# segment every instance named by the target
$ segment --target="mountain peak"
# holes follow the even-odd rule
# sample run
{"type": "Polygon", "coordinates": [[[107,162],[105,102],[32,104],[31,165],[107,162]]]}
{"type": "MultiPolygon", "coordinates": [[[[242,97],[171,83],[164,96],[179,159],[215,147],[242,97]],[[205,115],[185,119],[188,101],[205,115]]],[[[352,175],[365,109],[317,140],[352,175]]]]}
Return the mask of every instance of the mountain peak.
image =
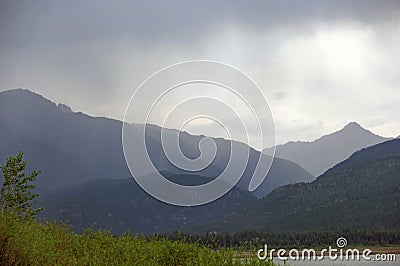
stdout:
{"type": "Polygon", "coordinates": [[[24,88],[15,88],[17,89],[13,89],[2,91],[0,93],[2,96],[7,97],[7,101],[13,100],[18,101],[26,100],[30,100],[30,101],[34,99],[36,100],[49,102],[53,103],[51,101],[39,94],[28,89],[24,88]]]}
{"type": "Polygon", "coordinates": [[[366,147],[374,145],[387,140],[387,138],[381,137],[366,129],[356,122],[350,122],[341,129],[332,133],[323,136],[311,142],[291,142],[276,147],[275,157],[278,157],[290,160],[297,163],[315,176],[318,176],[323,173],[328,169],[347,158],[356,151],[366,147]]]}
{"type": "Polygon", "coordinates": [[[9,113],[9,119],[16,121],[22,121],[22,116],[37,117],[47,117],[56,111],[66,113],[71,113],[72,111],[70,108],[63,104],[58,105],[50,100],[39,94],[28,89],[19,88],[0,92],[0,112],[5,113],[9,113]]]}
{"type": "Polygon", "coordinates": [[[42,96],[28,89],[24,88],[14,88],[16,89],[11,89],[3,91],[0,93],[7,94],[20,94],[20,95],[24,94],[28,94],[40,96],[42,97],[42,96]]]}
{"type": "Polygon", "coordinates": [[[73,113],[72,109],[67,105],[66,104],[58,103],[57,106],[61,112],[68,113],[73,113]]]}
{"type": "Polygon", "coordinates": [[[356,122],[352,121],[354,122],[351,122],[344,126],[343,129],[361,129],[365,130],[361,125],[356,122]]]}

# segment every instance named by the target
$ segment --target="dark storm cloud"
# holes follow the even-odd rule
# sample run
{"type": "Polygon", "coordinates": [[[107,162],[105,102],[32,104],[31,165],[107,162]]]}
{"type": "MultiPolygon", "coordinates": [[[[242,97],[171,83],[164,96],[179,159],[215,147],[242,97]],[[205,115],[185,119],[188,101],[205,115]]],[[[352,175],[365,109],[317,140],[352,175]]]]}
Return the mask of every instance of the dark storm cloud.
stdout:
{"type": "Polygon", "coordinates": [[[28,88],[53,100],[71,105],[73,110],[121,119],[127,103],[134,89],[151,74],[170,64],[193,59],[208,59],[224,62],[239,68],[256,80],[269,98],[277,121],[280,141],[303,139],[309,140],[321,135],[320,127],[324,126],[326,131],[337,129],[344,121],[355,120],[368,124],[366,120],[387,122],[375,127],[388,136],[398,133],[399,123],[396,115],[399,111],[398,102],[400,98],[398,91],[399,77],[396,71],[400,66],[399,54],[400,0],[376,1],[367,0],[351,1],[302,1],[298,0],[288,1],[113,1],[17,1],[0,0],[0,91],[20,87],[28,88]],[[333,118],[329,104],[336,101],[342,105],[333,118]],[[353,95],[345,98],[349,101],[344,105],[342,95],[353,95]],[[313,129],[308,132],[301,129],[308,126],[313,129]],[[330,121],[320,126],[319,121],[330,121]]]}
{"type": "Polygon", "coordinates": [[[363,23],[373,23],[388,19],[399,14],[400,1],[272,1],[160,1],[0,1],[0,29],[2,36],[1,46],[51,45],[49,44],[79,40],[107,40],[111,38],[123,38],[132,40],[133,42],[150,44],[164,39],[170,41],[191,42],[198,39],[214,28],[224,24],[239,24],[252,30],[261,30],[268,27],[287,25],[295,27],[304,23],[322,20],[326,22],[347,19],[357,20],[363,23]]]}

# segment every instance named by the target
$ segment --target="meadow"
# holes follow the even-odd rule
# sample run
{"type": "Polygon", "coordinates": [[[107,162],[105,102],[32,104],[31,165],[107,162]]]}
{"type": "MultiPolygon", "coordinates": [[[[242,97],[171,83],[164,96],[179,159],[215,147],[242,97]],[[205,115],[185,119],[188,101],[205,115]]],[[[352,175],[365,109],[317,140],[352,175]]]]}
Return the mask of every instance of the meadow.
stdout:
{"type": "Polygon", "coordinates": [[[134,236],[128,233],[117,237],[113,236],[107,231],[101,230],[95,232],[89,229],[82,234],[74,233],[67,225],[54,222],[41,223],[33,219],[23,219],[3,212],[0,216],[0,265],[275,265],[271,262],[261,261],[255,257],[249,258],[238,257],[239,251],[231,248],[219,248],[215,249],[198,243],[188,243],[180,240],[174,241],[157,237],[149,238],[138,235],[134,236]]]}

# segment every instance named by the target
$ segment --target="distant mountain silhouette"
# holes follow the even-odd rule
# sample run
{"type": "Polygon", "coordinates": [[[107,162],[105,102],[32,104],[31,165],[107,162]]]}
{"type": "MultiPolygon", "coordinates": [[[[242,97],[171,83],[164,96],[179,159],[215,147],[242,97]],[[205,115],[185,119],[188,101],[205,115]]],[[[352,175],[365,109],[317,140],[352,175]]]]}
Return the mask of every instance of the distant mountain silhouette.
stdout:
{"type": "MultiPolygon", "coordinates": [[[[74,112],[67,106],[63,104],[57,105],[42,96],[25,89],[17,89],[0,92],[0,162],[10,155],[14,155],[20,150],[24,150],[31,169],[39,169],[43,172],[38,178],[38,185],[41,190],[61,189],[78,185],[92,180],[125,178],[130,177],[130,173],[126,165],[121,142],[122,121],[101,117],[94,117],[78,112],[74,112]]],[[[312,181],[314,177],[297,164],[283,159],[275,159],[265,182],[252,194],[261,198],[278,186],[304,181],[312,181]]],[[[172,165],[164,154],[161,143],[161,128],[154,125],[146,125],[146,140],[149,154],[158,171],[165,171],[177,175],[188,173],[172,165]]],[[[215,139],[217,146],[217,154],[213,162],[203,170],[191,173],[211,178],[217,177],[224,169],[229,159],[231,145],[235,145],[241,149],[247,148],[245,144],[223,139],[215,139]]],[[[205,136],[195,136],[182,131],[179,139],[183,153],[192,158],[199,156],[198,142],[205,136]]],[[[260,153],[254,149],[250,149],[250,158],[245,172],[238,186],[247,189],[254,169],[260,153]]],[[[130,125],[134,134],[142,134],[140,126],[134,124],[130,125]]],[[[165,130],[171,133],[177,130],[165,130]]],[[[232,172],[232,176],[238,173],[232,172]]]]}
{"type": "MultiPolygon", "coordinates": [[[[389,139],[374,134],[371,132],[363,128],[357,122],[351,122],[342,129],[333,133],[325,135],[314,141],[309,142],[297,141],[296,142],[292,141],[282,145],[277,145],[275,156],[293,161],[300,165],[309,172],[315,176],[319,176],[334,165],[346,159],[354,152],[360,149],[386,141],[389,139]]],[[[271,148],[263,150],[267,154],[271,153],[271,148]]]]}
{"type": "Polygon", "coordinates": [[[2,163],[8,155],[14,155],[20,150],[25,150],[25,158],[29,162],[28,166],[43,171],[38,178],[39,187],[45,189],[60,188],[74,185],[95,179],[116,178],[129,177],[129,172],[120,146],[121,130],[121,122],[105,118],[95,118],[81,113],[65,112],[65,107],[60,107],[43,97],[28,90],[18,89],[0,92],[0,159],[2,163]]]}
{"type": "Polygon", "coordinates": [[[400,230],[399,208],[400,204],[400,140],[392,140],[364,149],[354,154],[348,159],[334,167],[310,183],[302,183],[284,186],[276,189],[264,199],[229,214],[215,223],[197,228],[198,232],[210,231],[227,232],[235,232],[243,230],[253,230],[266,232],[285,231],[334,231],[346,229],[395,230],[400,230]]]}

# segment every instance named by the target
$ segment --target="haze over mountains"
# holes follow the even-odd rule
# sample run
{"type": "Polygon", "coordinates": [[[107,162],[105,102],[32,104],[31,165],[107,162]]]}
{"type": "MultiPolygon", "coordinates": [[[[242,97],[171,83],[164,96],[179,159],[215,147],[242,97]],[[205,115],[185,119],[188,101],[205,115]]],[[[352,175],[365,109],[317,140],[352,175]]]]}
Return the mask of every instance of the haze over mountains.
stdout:
{"type": "MultiPolygon", "coordinates": [[[[292,141],[285,144],[276,146],[275,156],[281,158],[287,159],[297,163],[315,176],[318,176],[322,174],[328,169],[343,160],[347,158],[354,152],[360,149],[389,140],[389,138],[385,138],[377,135],[363,128],[357,122],[351,122],[340,130],[330,134],[322,136],[316,140],[310,142],[296,141],[292,141]]],[[[270,154],[272,149],[271,148],[263,150],[265,153],[270,154]]]]}
{"type": "MultiPolygon", "coordinates": [[[[192,208],[171,206],[154,199],[146,193],[134,182],[126,165],[121,142],[121,121],[74,112],[66,105],[53,103],[45,98],[28,90],[18,89],[0,92],[0,162],[24,149],[30,170],[42,170],[37,182],[41,194],[39,205],[46,207],[41,218],[69,221],[77,232],[96,223],[96,228],[112,229],[113,233],[121,233],[127,229],[136,232],[148,233],[181,230],[207,225],[202,228],[231,230],[242,229],[278,230],[292,230],[299,220],[303,225],[303,229],[319,228],[317,222],[308,218],[325,217],[324,210],[328,210],[326,218],[341,212],[337,210],[342,196],[353,209],[345,208],[343,221],[350,224],[351,219],[371,219],[370,225],[375,226],[381,218],[386,221],[381,228],[398,228],[398,222],[393,216],[398,210],[398,165],[399,139],[368,147],[386,140],[366,130],[356,123],[350,123],[341,130],[322,137],[312,142],[291,142],[277,147],[277,156],[287,156],[298,162],[276,157],[266,179],[256,191],[250,193],[247,188],[260,153],[250,148],[249,160],[245,171],[237,186],[220,199],[210,204],[192,208]],[[310,184],[303,183],[312,181],[316,178],[303,168],[316,173],[329,171],[310,184]],[[358,211],[358,207],[366,213],[363,217],[358,211]],[[355,153],[347,160],[352,152],[367,147],[355,153]],[[345,197],[350,192],[354,197],[345,197]],[[316,211],[316,217],[310,210],[316,211]],[[310,216],[301,216],[306,212],[310,216]]],[[[246,151],[246,144],[222,139],[216,139],[217,153],[212,163],[202,171],[187,173],[169,162],[162,150],[160,126],[146,125],[146,138],[149,154],[159,171],[167,178],[175,182],[189,185],[206,183],[218,176],[225,167],[229,159],[231,144],[246,151]]],[[[181,132],[179,139],[183,154],[191,158],[199,156],[199,142],[203,137],[181,132]]],[[[132,130],[140,134],[140,127],[131,123],[132,130]]],[[[327,228],[335,228],[330,223],[327,228]]]]}
{"type": "MultiPolygon", "coordinates": [[[[68,106],[61,104],[57,105],[41,96],[28,90],[18,89],[0,92],[0,160],[4,161],[7,156],[14,155],[20,150],[25,150],[25,158],[29,163],[30,170],[38,169],[42,171],[37,181],[41,197],[38,205],[46,207],[41,218],[69,221],[73,227],[77,231],[95,224],[100,228],[112,229],[117,234],[129,229],[133,232],[141,232],[146,233],[172,231],[211,222],[235,209],[256,200],[255,196],[262,197],[280,185],[301,181],[312,181],[314,177],[296,164],[284,159],[276,159],[273,163],[268,177],[256,191],[249,193],[247,189],[259,152],[251,149],[248,166],[238,186],[220,199],[210,204],[191,209],[182,207],[171,206],[155,199],[145,193],[132,179],[125,162],[122,150],[121,132],[122,122],[113,119],[91,117],[82,113],[74,113],[68,106]]],[[[149,153],[157,167],[168,179],[183,183],[205,183],[216,177],[223,169],[229,158],[230,144],[245,148],[244,144],[216,138],[218,152],[215,159],[210,166],[194,175],[183,175],[183,171],[173,166],[163,155],[160,139],[160,128],[149,124],[146,141],[149,147],[149,153]]],[[[188,156],[194,158],[199,154],[198,144],[203,136],[194,136],[184,132],[180,136],[182,150],[188,156]]]]}
{"type": "MultiPolygon", "coordinates": [[[[67,106],[63,104],[56,104],[39,95],[24,89],[17,89],[0,92],[0,160],[3,161],[8,156],[22,150],[26,151],[26,157],[36,169],[42,169],[42,174],[38,181],[42,189],[63,188],[80,184],[90,180],[124,178],[131,177],[122,151],[121,133],[122,121],[100,117],[92,117],[79,112],[75,113],[67,106]]],[[[339,162],[349,157],[353,152],[386,140],[385,138],[375,135],[354,122],[347,125],[341,130],[322,137],[312,142],[290,142],[276,147],[276,157],[273,162],[271,169],[265,181],[253,194],[258,197],[263,197],[277,187],[291,183],[312,181],[319,174],[325,171],[339,162]]],[[[161,143],[161,130],[158,126],[148,125],[146,129],[146,139],[150,156],[159,171],[166,171],[170,173],[183,174],[188,173],[172,165],[165,156],[161,143]]],[[[217,153],[213,162],[206,168],[193,174],[214,178],[220,174],[226,166],[229,159],[231,145],[235,145],[241,149],[245,150],[246,144],[217,138],[215,141],[217,145],[217,153]]],[[[189,157],[196,158],[199,154],[198,143],[205,136],[195,136],[182,131],[179,139],[183,153],[189,157]]],[[[247,189],[253,170],[260,155],[258,151],[250,148],[249,161],[246,169],[238,185],[243,188],[247,189]]],[[[271,149],[265,149],[264,153],[269,153],[271,149]]]]}
{"type": "MultiPolygon", "coordinates": [[[[92,117],[85,114],[72,112],[69,107],[61,104],[57,105],[44,97],[25,89],[17,89],[0,92],[0,160],[4,161],[7,156],[15,154],[20,150],[24,150],[28,161],[33,168],[42,170],[42,174],[38,180],[38,184],[41,189],[61,189],[81,184],[93,180],[127,178],[131,176],[126,165],[122,149],[121,133],[122,125],[121,121],[100,117],[92,117]]],[[[253,194],[258,197],[264,196],[278,186],[303,181],[312,181],[314,177],[297,164],[283,159],[275,159],[265,181],[253,194]]],[[[161,131],[158,126],[148,125],[146,129],[146,141],[149,154],[158,171],[165,171],[174,174],[188,174],[169,162],[164,153],[161,142],[161,131]]],[[[235,145],[241,149],[245,150],[245,144],[223,139],[215,139],[217,147],[217,153],[213,162],[203,170],[191,173],[211,178],[215,178],[222,172],[229,160],[230,152],[230,145],[235,145]]],[[[183,132],[179,139],[183,153],[189,157],[196,158],[199,154],[198,142],[205,136],[196,136],[183,132]]],[[[247,167],[238,185],[247,190],[250,179],[260,153],[254,149],[250,149],[249,160],[247,167]]],[[[140,134],[141,129],[137,128],[136,133],[140,134]]]]}

